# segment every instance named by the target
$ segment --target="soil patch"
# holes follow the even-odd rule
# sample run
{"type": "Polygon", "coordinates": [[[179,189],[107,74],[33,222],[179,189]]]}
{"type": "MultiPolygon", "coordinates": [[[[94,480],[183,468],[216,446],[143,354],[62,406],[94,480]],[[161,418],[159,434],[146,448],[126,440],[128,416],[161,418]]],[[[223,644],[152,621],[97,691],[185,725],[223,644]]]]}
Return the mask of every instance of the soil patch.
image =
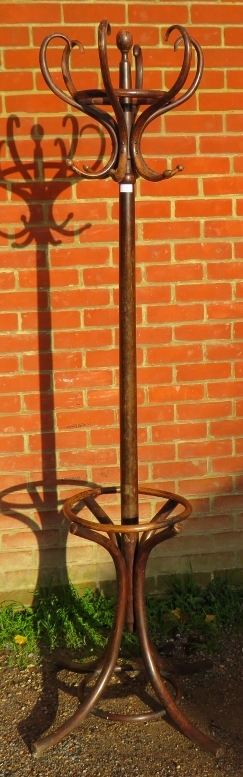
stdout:
{"type": "MultiPolygon", "coordinates": [[[[113,777],[176,777],[206,777],[225,776],[243,777],[243,721],[242,711],[243,689],[243,636],[229,636],[224,639],[219,653],[213,657],[214,665],[212,670],[182,680],[183,692],[182,709],[194,724],[227,748],[226,758],[217,760],[199,749],[175,730],[162,718],[143,723],[120,723],[107,721],[91,714],[73,734],[37,759],[32,756],[30,750],[31,743],[63,722],[77,707],[77,686],[81,676],[65,671],[56,672],[53,666],[55,656],[44,656],[41,667],[31,663],[23,670],[8,665],[8,657],[2,651],[0,679],[1,731],[0,738],[0,777],[113,777]]],[[[113,679],[105,697],[100,704],[102,708],[117,712],[147,712],[146,697],[151,691],[144,674],[133,672],[113,679]]]]}

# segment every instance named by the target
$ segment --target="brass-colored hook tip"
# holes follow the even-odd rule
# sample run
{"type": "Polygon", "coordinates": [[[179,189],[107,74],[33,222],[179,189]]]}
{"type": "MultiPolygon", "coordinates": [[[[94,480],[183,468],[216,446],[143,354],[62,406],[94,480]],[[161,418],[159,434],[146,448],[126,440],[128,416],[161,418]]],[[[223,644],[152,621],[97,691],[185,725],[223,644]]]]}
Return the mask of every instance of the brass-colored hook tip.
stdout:
{"type": "Polygon", "coordinates": [[[178,172],[182,172],[184,170],[184,166],[182,165],[177,165],[175,168],[171,169],[166,169],[163,174],[163,178],[168,179],[174,177],[178,172]]]}
{"type": "Polygon", "coordinates": [[[132,48],[133,44],[133,38],[131,34],[128,30],[120,30],[117,35],[116,37],[116,41],[117,47],[120,51],[121,53],[125,53],[129,52],[132,48]]]}

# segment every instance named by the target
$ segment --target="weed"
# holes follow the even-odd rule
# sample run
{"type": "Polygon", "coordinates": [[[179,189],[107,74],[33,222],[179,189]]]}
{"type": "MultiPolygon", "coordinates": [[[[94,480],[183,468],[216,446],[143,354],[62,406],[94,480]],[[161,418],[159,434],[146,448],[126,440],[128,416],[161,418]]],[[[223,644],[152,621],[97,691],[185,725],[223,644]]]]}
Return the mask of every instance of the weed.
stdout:
{"type": "MultiPolygon", "coordinates": [[[[24,667],[29,661],[29,657],[34,656],[37,661],[43,650],[52,650],[57,647],[66,647],[78,651],[81,658],[102,652],[107,642],[114,616],[115,598],[105,598],[101,591],[94,593],[89,589],[80,597],[74,586],[70,585],[56,590],[52,587],[38,591],[35,596],[35,607],[26,607],[11,603],[0,606],[0,648],[6,650],[10,661],[24,667]]],[[[199,586],[190,574],[184,577],[176,576],[163,596],[151,596],[147,598],[147,614],[149,627],[152,639],[158,646],[164,639],[173,638],[177,635],[189,638],[194,649],[203,648],[211,651],[218,647],[223,630],[228,627],[240,631],[243,627],[243,588],[236,588],[227,581],[217,577],[204,590],[199,586]]],[[[127,655],[136,655],[139,651],[137,635],[124,632],[121,651],[127,655]]]]}

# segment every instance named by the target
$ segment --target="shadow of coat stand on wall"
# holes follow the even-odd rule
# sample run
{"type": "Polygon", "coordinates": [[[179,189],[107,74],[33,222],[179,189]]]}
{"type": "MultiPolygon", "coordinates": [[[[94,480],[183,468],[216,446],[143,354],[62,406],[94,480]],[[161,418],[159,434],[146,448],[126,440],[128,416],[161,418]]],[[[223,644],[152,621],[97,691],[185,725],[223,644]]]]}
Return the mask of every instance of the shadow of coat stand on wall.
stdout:
{"type": "MultiPolygon", "coordinates": [[[[55,408],[53,386],[52,322],[51,317],[49,247],[62,244],[61,236],[74,236],[91,227],[89,223],[73,231],[68,227],[73,215],[70,211],[62,223],[57,224],[52,213],[56,198],[72,186],[76,179],[68,164],[76,150],[80,134],[77,119],[70,114],[63,119],[63,126],[70,122],[72,133],[71,145],[68,151],[62,138],[56,138],[55,143],[60,149],[60,161],[44,161],[42,145],[44,134],[43,126],[35,123],[31,130],[31,139],[34,145],[33,158],[29,161],[22,161],[19,154],[16,135],[21,127],[21,120],[14,115],[7,120],[6,139],[0,145],[0,149],[6,145],[12,160],[10,164],[4,157],[0,170],[0,185],[9,191],[10,199],[17,200],[21,199],[28,205],[28,215],[21,216],[22,225],[14,231],[7,232],[1,228],[0,233],[17,251],[25,249],[33,243],[36,247],[37,328],[38,335],[39,389],[39,403],[41,442],[40,467],[43,479],[32,481],[27,474],[25,483],[21,472],[20,483],[2,491],[0,495],[2,513],[15,519],[30,530],[35,536],[39,554],[39,564],[33,601],[33,607],[38,608],[39,591],[51,580],[54,585],[69,586],[66,558],[66,545],[69,526],[62,512],[62,500],[58,496],[58,489],[64,487],[78,487],[94,485],[78,478],[57,477],[55,421],[55,408]],[[53,536],[53,546],[47,549],[44,536],[47,529],[53,536]],[[46,563],[47,552],[53,563],[46,563]]],[[[50,667],[44,660],[42,689],[40,698],[27,719],[22,721],[19,727],[21,735],[27,744],[43,734],[55,719],[58,701],[58,684],[52,684],[51,697],[49,685],[50,667]],[[46,707],[49,713],[44,716],[42,710],[46,707]]],[[[99,132],[101,140],[100,154],[104,152],[103,134],[99,132]]],[[[18,352],[18,333],[16,333],[16,352],[18,352]]],[[[13,391],[17,389],[13,377],[13,391]]],[[[16,467],[13,480],[16,484],[16,467]]],[[[69,601],[73,594],[69,589],[69,601]]],[[[25,420],[23,413],[23,433],[25,420]]],[[[82,205],[79,213],[82,217],[82,205]]]]}

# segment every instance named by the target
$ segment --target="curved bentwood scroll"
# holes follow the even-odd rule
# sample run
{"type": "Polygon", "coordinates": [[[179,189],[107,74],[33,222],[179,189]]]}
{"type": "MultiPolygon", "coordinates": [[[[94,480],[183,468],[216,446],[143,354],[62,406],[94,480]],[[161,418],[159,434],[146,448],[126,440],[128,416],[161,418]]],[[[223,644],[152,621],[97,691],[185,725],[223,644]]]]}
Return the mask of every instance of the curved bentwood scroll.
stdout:
{"type": "Polygon", "coordinates": [[[70,162],[73,171],[86,178],[105,178],[110,176],[119,183],[125,178],[128,159],[130,160],[131,170],[135,178],[140,176],[151,181],[159,181],[165,178],[169,178],[184,169],[180,164],[173,170],[166,170],[161,173],[154,171],[146,163],[141,152],[141,143],[144,130],[155,119],[185,102],[194,94],[201,80],[203,69],[203,54],[197,41],[180,25],[172,25],[166,32],[165,38],[166,42],[174,30],[180,34],[174,44],[174,51],[178,50],[180,43],[185,47],[181,70],[173,86],[167,91],[143,90],[143,63],[141,47],[137,44],[133,46],[133,40],[130,33],[122,30],[118,34],[116,40],[117,46],[122,54],[122,62],[129,67],[128,54],[132,48],[135,61],[135,88],[131,88],[131,83],[125,88],[114,89],[111,80],[107,52],[107,37],[111,32],[111,27],[106,19],[99,24],[98,37],[98,49],[104,90],[77,90],[70,73],[70,54],[76,45],[83,54],[85,49],[79,40],[70,40],[64,33],[52,33],[44,39],[40,52],[40,66],[45,81],[54,94],[66,102],[99,122],[108,132],[111,140],[112,148],[110,159],[100,171],[94,171],[87,165],[83,165],[83,171],[70,162]],[[61,66],[64,83],[68,91],[63,91],[54,83],[47,64],[47,49],[50,42],[58,38],[64,39],[65,43],[61,66]],[[196,55],[196,70],[191,86],[182,92],[190,71],[193,48],[196,55]],[[130,105],[132,120],[129,126],[126,121],[123,107],[130,105]],[[99,106],[112,106],[115,118],[99,106]],[[136,118],[137,112],[140,106],[149,106],[136,118]]]}

